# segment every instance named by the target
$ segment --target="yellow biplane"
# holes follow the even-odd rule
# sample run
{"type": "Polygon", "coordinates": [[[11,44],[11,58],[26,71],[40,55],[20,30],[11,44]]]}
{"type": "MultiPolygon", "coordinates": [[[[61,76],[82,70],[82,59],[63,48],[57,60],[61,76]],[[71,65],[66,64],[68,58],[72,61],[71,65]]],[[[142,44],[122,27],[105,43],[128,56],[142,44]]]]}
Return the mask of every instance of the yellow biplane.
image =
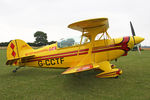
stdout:
{"type": "Polygon", "coordinates": [[[35,49],[31,48],[28,44],[21,40],[17,39],[10,42],[7,48],[7,60],[6,64],[9,65],[20,66],[14,70],[12,71],[15,72],[21,67],[28,66],[34,67],[51,68],[68,68],[67,70],[62,73],[63,74],[68,74],[80,72],[89,70],[94,69],[99,69],[103,71],[97,75],[96,76],[100,78],[114,77],[118,77],[122,72],[122,70],[115,68],[116,66],[112,64],[110,64],[110,61],[115,60],[120,57],[123,56],[127,55],[128,51],[132,49],[134,45],[138,44],[144,40],[144,38],[136,36],[129,36],[118,38],[112,39],[107,32],[108,27],[109,29],[108,19],[106,18],[98,18],[94,19],[91,19],[77,22],[69,25],[68,27],[72,29],[77,30],[82,32],[80,43],[78,44],[67,47],[63,47],[63,48],[57,43],[43,47],[39,49],[35,49]]]}

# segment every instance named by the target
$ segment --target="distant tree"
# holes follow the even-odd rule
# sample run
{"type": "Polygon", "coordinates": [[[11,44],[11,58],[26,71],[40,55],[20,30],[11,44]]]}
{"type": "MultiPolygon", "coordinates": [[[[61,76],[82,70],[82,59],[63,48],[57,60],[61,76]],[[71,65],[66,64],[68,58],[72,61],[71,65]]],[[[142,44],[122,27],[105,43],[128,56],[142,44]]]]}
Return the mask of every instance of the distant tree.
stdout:
{"type": "Polygon", "coordinates": [[[35,40],[35,44],[38,46],[47,45],[48,44],[47,35],[47,34],[41,31],[36,31],[38,32],[34,33],[35,40]]]}
{"type": "Polygon", "coordinates": [[[8,46],[9,42],[2,42],[1,41],[0,46],[4,47],[8,46]]]}

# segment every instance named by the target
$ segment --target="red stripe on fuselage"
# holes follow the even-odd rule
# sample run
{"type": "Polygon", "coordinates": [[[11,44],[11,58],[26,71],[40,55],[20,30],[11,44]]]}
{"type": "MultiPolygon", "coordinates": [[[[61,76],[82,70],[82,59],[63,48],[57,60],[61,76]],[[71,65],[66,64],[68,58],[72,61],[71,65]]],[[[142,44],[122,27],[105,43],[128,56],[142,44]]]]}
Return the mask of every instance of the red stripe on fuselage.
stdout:
{"type": "MultiPolygon", "coordinates": [[[[78,51],[77,51],[78,50],[74,51],[63,53],[56,54],[43,56],[38,57],[34,58],[31,60],[31,59],[28,61],[25,62],[30,62],[42,60],[51,59],[56,58],[65,57],[76,56],[78,51]]],[[[79,52],[82,52],[80,53],[79,54],[79,55],[88,54],[88,52],[86,52],[90,49],[82,49],[84,50],[79,50],[79,52]]]]}
{"type": "MultiPolygon", "coordinates": [[[[74,51],[63,53],[55,54],[43,56],[37,57],[35,58],[40,58],[52,56],[64,55],[64,54],[77,53],[78,51],[77,49],[76,51],[74,51]]],[[[88,51],[90,49],[84,49],[82,50],[78,50],[80,51],[78,52],[88,51]]]]}
{"type": "Polygon", "coordinates": [[[110,48],[101,50],[97,50],[91,52],[94,53],[106,51],[112,50],[121,49],[121,47],[117,47],[115,48],[110,48]]]}

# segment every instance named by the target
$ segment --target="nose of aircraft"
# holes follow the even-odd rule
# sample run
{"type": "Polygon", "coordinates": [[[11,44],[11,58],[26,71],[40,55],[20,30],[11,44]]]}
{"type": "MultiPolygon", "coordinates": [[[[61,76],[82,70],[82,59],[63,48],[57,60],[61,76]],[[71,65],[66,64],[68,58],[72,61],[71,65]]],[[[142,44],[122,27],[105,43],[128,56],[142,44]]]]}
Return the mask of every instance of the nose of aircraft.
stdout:
{"type": "Polygon", "coordinates": [[[144,40],[144,38],[138,36],[134,36],[134,40],[135,44],[138,44],[144,40]]]}

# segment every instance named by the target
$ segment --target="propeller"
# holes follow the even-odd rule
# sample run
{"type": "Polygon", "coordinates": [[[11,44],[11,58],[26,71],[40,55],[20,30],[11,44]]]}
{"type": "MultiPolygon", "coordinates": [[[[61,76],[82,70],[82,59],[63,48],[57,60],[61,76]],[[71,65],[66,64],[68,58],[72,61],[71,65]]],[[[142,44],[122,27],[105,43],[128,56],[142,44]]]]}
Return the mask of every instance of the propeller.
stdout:
{"type": "MultiPolygon", "coordinates": [[[[133,26],[131,21],[130,20],[130,25],[133,38],[134,42],[134,46],[135,44],[135,40],[134,36],[136,36],[133,26]]],[[[139,54],[141,54],[140,49],[140,44],[136,44],[136,49],[138,50],[139,54]]]]}

